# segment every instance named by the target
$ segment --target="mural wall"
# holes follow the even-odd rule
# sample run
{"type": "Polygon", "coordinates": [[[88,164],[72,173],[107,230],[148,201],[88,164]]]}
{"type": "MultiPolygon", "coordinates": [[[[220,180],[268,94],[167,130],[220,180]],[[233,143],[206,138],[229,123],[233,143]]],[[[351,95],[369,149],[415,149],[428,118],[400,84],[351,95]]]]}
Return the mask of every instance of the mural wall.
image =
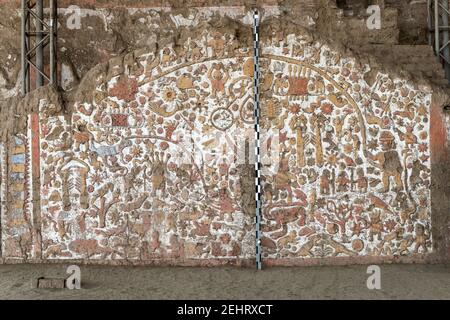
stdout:
{"type": "MultiPolygon", "coordinates": [[[[197,39],[191,39],[185,45],[183,55],[177,55],[172,47],[166,47],[156,54],[146,54],[136,57],[132,65],[125,65],[125,70],[107,81],[100,79],[92,101],[76,104],[70,123],[62,117],[41,118],[41,168],[43,258],[130,259],[148,260],[166,259],[251,258],[254,253],[253,219],[251,205],[242,190],[252,188],[244,175],[253,173],[235,165],[231,151],[234,147],[231,129],[251,127],[252,105],[253,62],[248,49],[232,48],[233,38],[219,33],[205,34],[197,39]],[[222,139],[218,139],[217,133],[222,133],[222,139]]],[[[44,104],[42,110],[50,107],[44,104]]]]}
{"type": "MultiPolygon", "coordinates": [[[[30,116],[28,137],[14,137],[14,147],[1,159],[12,167],[2,170],[2,188],[8,188],[2,195],[2,253],[5,258],[81,259],[103,261],[174,261],[253,260],[255,255],[254,196],[254,167],[248,154],[252,141],[245,142],[245,133],[253,128],[253,68],[252,48],[241,47],[235,37],[226,33],[208,31],[193,35],[180,47],[168,45],[155,52],[130,54],[97,76],[87,100],[75,102],[71,115],[52,116],[48,111],[56,108],[49,99],[41,99],[39,115],[30,116]],[[38,192],[32,192],[32,185],[37,185],[38,192]],[[5,192],[8,205],[4,208],[5,192]],[[33,208],[26,204],[32,199],[33,208]]],[[[270,40],[262,43],[262,127],[273,132],[274,137],[264,140],[267,153],[276,152],[277,169],[263,176],[263,249],[265,259],[390,256],[424,254],[431,252],[429,117],[431,93],[408,82],[379,73],[371,86],[363,78],[371,68],[307,37],[292,35],[283,40],[270,40]]]]}
{"type": "Polygon", "coordinates": [[[271,258],[358,256],[405,255],[430,252],[431,248],[429,117],[432,94],[400,79],[394,79],[384,74],[378,74],[372,87],[364,81],[364,76],[370,69],[320,43],[310,44],[307,38],[293,36],[282,42],[267,42],[263,49],[264,64],[264,89],[265,126],[280,129],[280,169],[277,175],[265,176],[264,199],[264,216],[266,223],[264,234],[265,256],[271,258]]]}

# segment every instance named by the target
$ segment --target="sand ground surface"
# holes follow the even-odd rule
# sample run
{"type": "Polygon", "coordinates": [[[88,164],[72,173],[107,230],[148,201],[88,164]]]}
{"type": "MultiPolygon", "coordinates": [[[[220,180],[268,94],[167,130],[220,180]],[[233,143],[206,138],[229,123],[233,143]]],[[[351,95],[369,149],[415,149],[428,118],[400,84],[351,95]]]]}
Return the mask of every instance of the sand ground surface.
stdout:
{"type": "Polygon", "coordinates": [[[369,290],[366,285],[367,277],[367,266],[353,266],[286,268],[269,268],[262,271],[229,267],[212,268],[150,267],[127,267],[81,266],[82,290],[56,289],[40,289],[32,288],[32,280],[39,277],[64,277],[67,265],[0,265],[0,299],[195,299],[244,299],[248,300],[261,299],[450,299],[450,266],[440,265],[380,265],[382,290],[369,290]]]}

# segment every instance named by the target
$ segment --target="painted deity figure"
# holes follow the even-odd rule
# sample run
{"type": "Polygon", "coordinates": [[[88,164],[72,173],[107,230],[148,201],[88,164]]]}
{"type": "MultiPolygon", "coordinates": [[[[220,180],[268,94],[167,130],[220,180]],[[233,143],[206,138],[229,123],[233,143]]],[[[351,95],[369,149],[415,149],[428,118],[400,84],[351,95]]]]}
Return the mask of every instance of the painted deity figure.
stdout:
{"type": "Polygon", "coordinates": [[[225,85],[229,78],[229,73],[225,69],[222,63],[213,63],[213,65],[212,66],[208,72],[208,77],[211,83],[212,89],[212,98],[216,98],[218,93],[222,94],[223,96],[225,93],[225,85]]]}
{"type": "Polygon", "coordinates": [[[382,193],[390,191],[391,177],[394,179],[397,190],[403,190],[403,185],[401,177],[403,170],[398,152],[395,149],[395,145],[394,136],[388,131],[383,131],[381,135],[379,140],[383,150],[375,155],[373,155],[367,152],[369,160],[373,161],[373,164],[377,167],[382,171],[382,176],[383,188],[381,191],[382,193]]]}

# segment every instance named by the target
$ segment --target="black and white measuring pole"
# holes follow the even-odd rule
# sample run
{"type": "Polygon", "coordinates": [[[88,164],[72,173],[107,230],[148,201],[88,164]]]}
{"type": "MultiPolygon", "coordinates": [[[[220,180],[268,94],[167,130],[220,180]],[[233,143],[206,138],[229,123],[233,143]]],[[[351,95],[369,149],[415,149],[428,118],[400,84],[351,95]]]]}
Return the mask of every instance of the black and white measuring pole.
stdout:
{"type": "Polygon", "coordinates": [[[256,265],[258,270],[262,270],[262,257],[261,238],[262,202],[261,197],[262,193],[261,186],[261,156],[260,152],[261,148],[260,141],[260,112],[259,89],[259,79],[260,75],[259,64],[259,24],[260,18],[258,10],[254,10],[254,26],[253,30],[254,50],[254,101],[255,135],[255,189],[256,211],[256,265]]]}

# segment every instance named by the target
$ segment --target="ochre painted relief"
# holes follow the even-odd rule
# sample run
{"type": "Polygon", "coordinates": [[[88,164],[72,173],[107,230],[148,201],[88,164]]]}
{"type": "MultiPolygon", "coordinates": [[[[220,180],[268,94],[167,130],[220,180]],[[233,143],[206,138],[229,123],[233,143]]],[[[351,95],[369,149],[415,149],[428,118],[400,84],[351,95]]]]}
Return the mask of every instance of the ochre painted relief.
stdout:
{"type": "Polygon", "coordinates": [[[190,39],[179,54],[171,47],[166,47],[156,54],[146,54],[135,57],[133,63],[116,66],[120,71],[109,79],[99,78],[91,101],[76,104],[70,123],[62,117],[41,119],[41,123],[43,250],[44,258],[131,259],[145,260],[176,259],[251,258],[254,254],[253,212],[252,207],[253,192],[252,179],[244,179],[246,174],[253,174],[242,165],[237,165],[233,157],[235,131],[251,128],[253,104],[253,62],[250,50],[234,48],[232,37],[216,32],[199,35],[199,39],[190,39]],[[244,196],[243,189],[250,190],[250,200],[244,196]]]}
{"type": "Polygon", "coordinates": [[[1,170],[2,180],[2,214],[1,218],[2,255],[8,257],[26,259],[32,258],[32,254],[33,250],[32,245],[32,233],[33,229],[31,199],[30,155],[29,140],[24,134],[19,136],[13,136],[11,145],[8,150],[3,149],[1,170]]]}
{"type": "MultiPolygon", "coordinates": [[[[10,205],[2,216],[2,252],[5,257],[28,257],[34,243],[42,244],[42,259],[79,259],[145,261],[174,260],[255,259],[255,193],[254,166],[248,154],[252,152],[252,142],[241,143],[247,131],[253,138],[254,76],[252,49],[239,46],[235,38],[225,33],[211,31],[192,36],[183,45],[165,46],[154,52],[131,54],[112,60],[104,70],[95,74],[95,85],[74,104],[71,114],[50,117],[48,111],[56,108],[50,101],[42,100],[39,124],[39,142],[40,182],[40,219],[40,229],[34,225],[31,213],[30,156],[31,135],[15,137],[12,149],[2,151],[2,202],[6,194],[10,205]],[[38,228],[42,240],[32,238],[38,228]]],[[[270,154],[276,153],[277,169],[263,175],[263,258],[310,258],[425,254],[431,251],[429,117],[432,92],[379,72],[370,86],[365,79],[371,68],[320,43],[292,35],[281,41],[265,41],[261,43],[261,88],[262,128],[274,133],[274,137],[264,140],[264,149],[270,154]]]]}
{"type": "Polygon", "coordinates": [[[363,76],[371,69],[319,43],[312,44],[300,37],[291,36],[284,42],[266,43],[263,48],[263,123],[265,127],[280,130],[280,167],[277,174],[264,176],[264,234],[263,241],[265,258],[313,258],[364,255],[377,256],[406,255],[429,252],[431,248],[429,118],[431,94],[399,79],[392,79],[388,75],[378,74],[373,85],[369,87],[363,76]]]}

